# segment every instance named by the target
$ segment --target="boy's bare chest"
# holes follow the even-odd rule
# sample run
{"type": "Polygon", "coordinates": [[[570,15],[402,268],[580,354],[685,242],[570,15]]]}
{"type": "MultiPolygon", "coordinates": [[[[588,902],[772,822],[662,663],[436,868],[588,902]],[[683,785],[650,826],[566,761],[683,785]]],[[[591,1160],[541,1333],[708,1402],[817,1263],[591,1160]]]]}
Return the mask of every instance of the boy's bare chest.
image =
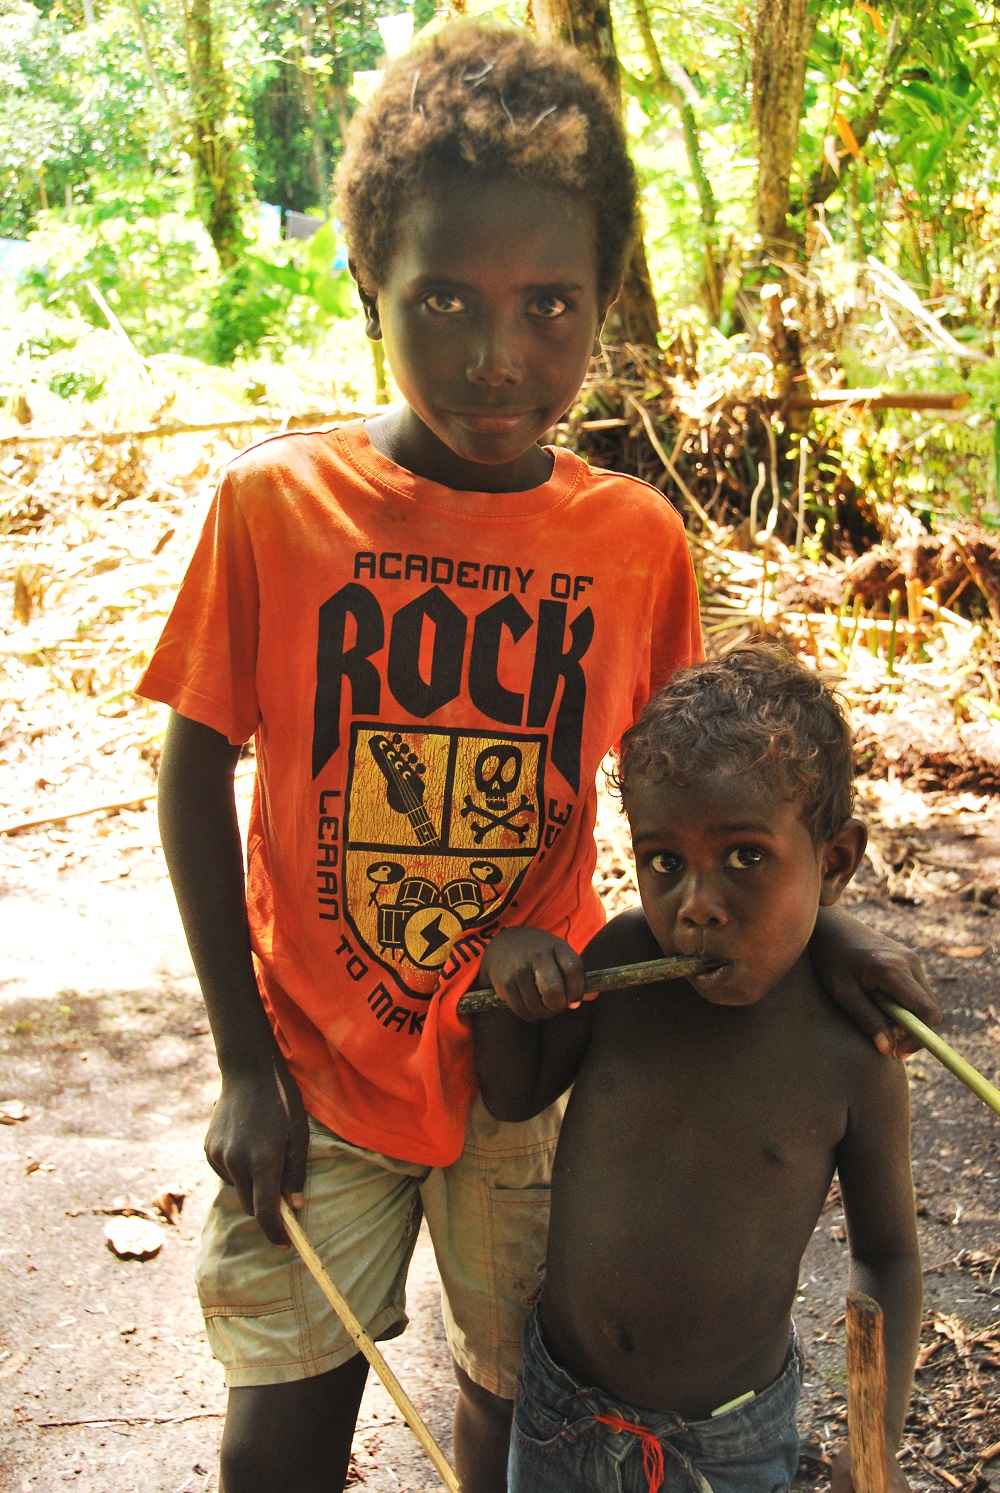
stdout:
{"type": "Polygon", "coordinates": [[[586,1127],[609,1128],[637,1166],[646,1155],[654,1167],[670,1167],[682,1174],[711,1158],[713,1173],[739,1187],[743,1178],[751,1188],[762,1173],[780,1188],[783,1173],[791,1186],[827,1171],[844,1130],[846,1115],[842,1066],[823,1026],[813,1031],[797,1022],[787,1031],[779,1023],[763,1026],[725,1020],[699,1028],[648,1017],[648,1008],[616,1024],[611,1011],[599,1022],[573,1100],[586,1127]]]}

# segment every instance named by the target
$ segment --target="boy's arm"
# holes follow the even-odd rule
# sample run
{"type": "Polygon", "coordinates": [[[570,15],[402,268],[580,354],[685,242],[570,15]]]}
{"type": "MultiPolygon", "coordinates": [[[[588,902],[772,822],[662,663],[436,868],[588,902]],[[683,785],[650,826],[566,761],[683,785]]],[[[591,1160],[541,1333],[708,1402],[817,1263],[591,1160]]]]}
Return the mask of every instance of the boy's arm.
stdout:
{"type": "MultiPolygon", "coordinates": [[[[850,1285],[879,1301],[884,1317],[887,1382],[885,1416],[887,1449],[891,1456],[898,1447],[910,1394],[921,1320],[922,1278],[910,1162],[908,1084],[905,1068],[900,1064],[883,1064],[870,1056],[865,1063],[859,1094],[851,1102],[846,1133],[838,1149],[837,1163],[851,1249],[850,1285]]],[[[893,1486],[902,1486],[897,1468],[893,1486]]]]}
{"type": "MultiPolygon", "coordinates": [[[[510,929],[509,935],[514,955],[505,952],[506,933],[500,933],[491,944],[481,966],[482,976],[509,1001],[507,1009],[481,1013],[473,1018],[476,1067],[481,1094],[488,1109],[497,1119],[518,1121],[530,1118],[556,1100],[575,1079],[590,1039],[594,1014],[593,997],[578,1000],[567,1008],[547,1009],[541,999],[527,1000],[503,978],[524,937],[545,940],[551,936],[526,929],[510,929]]],[[[637,952],[635,933],[637,918],[644,930],[646,925],[635,909],[614,919],[589,942],[580,961],[582,969],[596,969],[646,956],[644,950],[637,952]]]]}
{"type": "Polygon", "coordinates": [[[573,1082],[590,1036],[593,1004],[588,1002],[545,1021],[528,1022],[507,1009],[484,1012],[473,1017],[476,1070],[480,1091],[487,1109],[499,1120],[524,1121],[546,1109],[573,1082]]]}
{"type": "Polygon", "coordinates": [[[223,1180],[235,1186],[245,1211],[256,1217],[267,1237],[277,1244],[287,1242],[277,1209],[283,1191],[297,1204],[304,1182],[308,1127],[301,1098],[277,1046],[259,994],[251,959],[241,842],[236,815],[233,776],[239,753],[220,733],[172,712],[165,739],[158,789],[159,824],[166,860],[193,962],[206,1005],[222,1078],[221,1094],[212,1115],[205,1145],[208,1161],[223,1180]]]}
{"type": "Polygon", "coordinates": [[[939,1024],[941,1011],[927,981],[919,958],[905,946],[877,932],[838,907],[826,906],[820,908],[810,948],[811,963],[826,993],[862,1031],[872,1038],[880,1053],[901,1055],[917,1050],[912,1037],[896,1028],[874,1000],[875,993],[882,993],[908,1009],[931,1026],[939,1024]]]}

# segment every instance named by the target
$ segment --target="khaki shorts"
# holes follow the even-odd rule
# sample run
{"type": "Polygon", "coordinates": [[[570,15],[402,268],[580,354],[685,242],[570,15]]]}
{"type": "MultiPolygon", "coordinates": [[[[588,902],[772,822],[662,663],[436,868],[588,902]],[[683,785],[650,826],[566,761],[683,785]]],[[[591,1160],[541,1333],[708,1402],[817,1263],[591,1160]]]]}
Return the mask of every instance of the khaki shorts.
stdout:
{"type": "MultiPolygon", "coordinates": [[[[499,1397],[514,1398],[523,1324],[537,1292],[546,1249],[552,1164],[565,1098],[529,1122],[510,1124],[494,1121],[478,1098],[469,1119],[464,1154],[450,1168],[434,1169],[396,1160],[350,1144],[311,1119],[304,1208],[298,1217],[328,1271],[372,1338],[389,1339],[405,1330],[405,1281],[422,1216],[426,1217],[441,1277],[444,1324],[453,1358],[471,1379],[499,1397]]],[[[233,1187],[222,1186],[207,1216],[197,1268],[197,1284],[210,1343],[231,1387],[295,1381],[324,1373],[354,1357],[356,1348],[294,1251],[270,1244],[255,1221],[243,1213],[233,1187]]]]}

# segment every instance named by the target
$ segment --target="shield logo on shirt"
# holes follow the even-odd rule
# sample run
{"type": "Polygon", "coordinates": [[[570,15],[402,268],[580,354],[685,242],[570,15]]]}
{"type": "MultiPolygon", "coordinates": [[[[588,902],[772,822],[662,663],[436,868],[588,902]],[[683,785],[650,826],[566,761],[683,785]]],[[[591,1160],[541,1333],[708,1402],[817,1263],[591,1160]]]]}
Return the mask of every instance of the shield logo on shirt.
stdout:
{"type": "Polygon", "coordinates": [[[369,954],[387,969],[410,995],[429,1000],[451,951],[477,931],[491,927],[512,898],[540,844],[544,826],[545,739],[542,735],[498,736],[463,730],[423,730],[398,725],[353,725],[344,831],[344,900],[347,920],[369,954]]]}

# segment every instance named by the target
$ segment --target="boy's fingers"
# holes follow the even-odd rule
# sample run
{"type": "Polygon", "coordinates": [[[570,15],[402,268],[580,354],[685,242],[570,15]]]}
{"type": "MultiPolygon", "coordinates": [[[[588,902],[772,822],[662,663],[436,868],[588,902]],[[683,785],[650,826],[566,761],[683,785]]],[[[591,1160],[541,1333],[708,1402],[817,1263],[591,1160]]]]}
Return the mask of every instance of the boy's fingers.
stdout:
{"type": "Polygon", "coordinates": [[[567,945],[556,947],[554,952],[556,961],[562,974],[565,994],[568,1003],[577,1004],[583,999],[585,984],[583,964],[578,954],[567,945]]]}
{"type": "Polygon", "coordinates": [[[288,1245],[288,1239],[279,1213],[280,1193],[280,1165],[270,1160],[266,1166],[258,1166],[254,1172],[252,1213],[268,1239],[276,1245],[288,1245]]]}
{"type": "Polygon", "coordinates": [[[567,1003],[567,989],[562,968],[557,960],[557,950],[538,956],[534,969],[534,983],[543,1008],[546,1012],[556,1013],[564,1010],[567,1003]]]}
{"type": "Polygon", "coordinates": [[[230,1179],[226,1179],[234,1186],[242,1208],[245,1213],[251,1217],[254,1216],[254,1193],[252,1180],[239,1173],[234,1173],[230,1179]]]}
{"type": "Polygon", "coordinates": [[[902,966],[892,972],[891,981],[883,971],[876,994],[883,992],[889,998],[909,1010],[928,1026],[938,1026],[942,1017],[942,1011],[919,962],[915,960],[914,967],[902,966]]]}
{"type": "Polygon", "coordinates": [[[281,1191],[295,1210],[304,1206],[304,1190],[308,1144],[308,1128],[303,1116],[303,1124],[293,1126],[289,1141],[282,1178],[281,1191]]]}
{"type": "Polygon", "coordinates": [[[531,1019],[525,1000],[517,980],[507,980],[500,982],[494,979],[494,988],[505,1002],[508,1008],[518,1019],[527,1021],[531,1019]]]}
{"type": "Polygon", "coordinates": [[[864,990],[852,979],[842,981],[831,974],[829,985],[830,991],[840,1008],[850,1021],[870,1038],[882,1055],[890,1055],[895,1050],[890,1030],[891,1022],[864,990]]]}

